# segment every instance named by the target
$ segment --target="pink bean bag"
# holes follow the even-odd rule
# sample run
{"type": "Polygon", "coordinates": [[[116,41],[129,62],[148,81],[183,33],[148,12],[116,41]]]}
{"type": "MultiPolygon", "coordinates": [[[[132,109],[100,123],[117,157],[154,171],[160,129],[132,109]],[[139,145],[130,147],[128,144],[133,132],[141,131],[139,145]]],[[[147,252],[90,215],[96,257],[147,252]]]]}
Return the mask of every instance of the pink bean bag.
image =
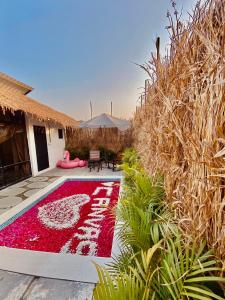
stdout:
{"type": "Polygon", "coordinates": [[[60,167],[65,169],[76,168],[80,165],[78,164],[80,163],[72,161],[68,162],[66,162],[62,161],[60,167]]]}
{"type": "Polygon", "coordinates": [[[82,167],[86,166],[86,162],[84,160],[80,160],[78,164],[79,164],[79,167],[82,167]]]}
{"type": "Polygon", "coordinates": [[[64,154],[64,158],[63,160],[59,160],[56,165],[58,167],[66,169],[81,167],[87,166],[86,165],[86,161],[80,160],[77,156],[74,160],[70,160],[70,155],[69,151],[65,151],[64,154]]]}

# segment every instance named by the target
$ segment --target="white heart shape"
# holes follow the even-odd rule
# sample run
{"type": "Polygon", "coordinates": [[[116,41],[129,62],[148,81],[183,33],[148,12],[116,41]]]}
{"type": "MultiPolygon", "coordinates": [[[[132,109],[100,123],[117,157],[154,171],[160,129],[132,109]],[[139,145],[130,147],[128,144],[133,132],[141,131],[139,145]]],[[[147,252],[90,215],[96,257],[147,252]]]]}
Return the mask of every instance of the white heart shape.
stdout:
{"type": "Polygon", "coordinates": [[[102,183],[102,185],[109,187],[113,186],[114,184],[114,182],[104,182],[106,183],[102,183]]]}
{"type": "Polygon", "coordinates": [[[63,198],[47,204],[43,206],[38,208],[38,217],[41,222],[48,228],[61,229],[70,228],[76,224],[80,217],[79,211],[80,207],[84,205],[90,201],[90,197],[86,194],[78,194],[63,198]]]}

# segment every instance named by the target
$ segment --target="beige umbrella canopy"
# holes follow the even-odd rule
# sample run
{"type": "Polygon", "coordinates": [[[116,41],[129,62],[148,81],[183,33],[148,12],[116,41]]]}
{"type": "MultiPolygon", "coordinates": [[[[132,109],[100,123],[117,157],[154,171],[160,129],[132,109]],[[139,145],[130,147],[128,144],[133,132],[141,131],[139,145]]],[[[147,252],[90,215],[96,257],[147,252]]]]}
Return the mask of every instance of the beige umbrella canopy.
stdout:
{"type": "Polygon", "coordinates": [[[117,118],[104,113],[102,114],[97,116],[87,121],[81,123],[79,127],[82,128],[117,128],[121,131],[125,131],[130,128],[130,123],[128,120],[122,119],[117,118]]]}

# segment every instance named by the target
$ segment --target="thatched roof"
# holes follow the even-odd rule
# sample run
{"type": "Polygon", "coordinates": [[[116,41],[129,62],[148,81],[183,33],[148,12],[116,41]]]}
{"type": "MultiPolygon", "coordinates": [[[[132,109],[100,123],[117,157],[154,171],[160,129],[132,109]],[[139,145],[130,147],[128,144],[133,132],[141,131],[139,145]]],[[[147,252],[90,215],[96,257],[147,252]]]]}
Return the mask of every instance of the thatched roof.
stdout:
{"type": "Polygon", "coordinates": [[[10,82],[11,84],[10,88],[11,88],[12,90],[13,86],[17,89],[20,89],[23,94],[26,94],[32,91],[33,89],[32,87],[20,81],[19,81],[12,77],[2,72],[0,72],[0,86],[4,85],[5,86],[9,86],[10,82]]]}
{"type": "Polygon", "coordinates": [[[29,97],[25,94],[32,90],[32,88],[8,76],[3,73],[0,73],[0,107],[4,111],[8,109],[13,112],[20,110],[27,114],[36,118],[40,120],[49,122],[53,123],[57,123],[64,127],[75,127],[79,126],[79,122],[63,113],[57,111],[44,104],[41,103],[29,97]],[[27,90],[27,92],[14,88],[15,85],[17,85],[27,90]],[[8,83],[14,84],[12,88],[8,83]],[[4,83],[5,80],[7,80],[7,84],[4,83]]]}

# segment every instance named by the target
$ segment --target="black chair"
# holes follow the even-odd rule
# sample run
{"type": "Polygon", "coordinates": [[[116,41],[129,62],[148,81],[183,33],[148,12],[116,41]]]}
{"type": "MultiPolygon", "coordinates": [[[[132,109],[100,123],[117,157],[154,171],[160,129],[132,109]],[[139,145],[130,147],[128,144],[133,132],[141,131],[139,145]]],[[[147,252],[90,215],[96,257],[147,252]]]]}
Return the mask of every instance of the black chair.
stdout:
{"type": "Polygon", "coordinates": [[[88,168],[89,166],[90,171],[90,173],[93,168],[94,170],[96,166],[98,168],[97,171],[99,172],[100,169],[102,169],[102,160],[100,156],[100,151],[98,150],[91,150],[89,153],[88,168]]]}

